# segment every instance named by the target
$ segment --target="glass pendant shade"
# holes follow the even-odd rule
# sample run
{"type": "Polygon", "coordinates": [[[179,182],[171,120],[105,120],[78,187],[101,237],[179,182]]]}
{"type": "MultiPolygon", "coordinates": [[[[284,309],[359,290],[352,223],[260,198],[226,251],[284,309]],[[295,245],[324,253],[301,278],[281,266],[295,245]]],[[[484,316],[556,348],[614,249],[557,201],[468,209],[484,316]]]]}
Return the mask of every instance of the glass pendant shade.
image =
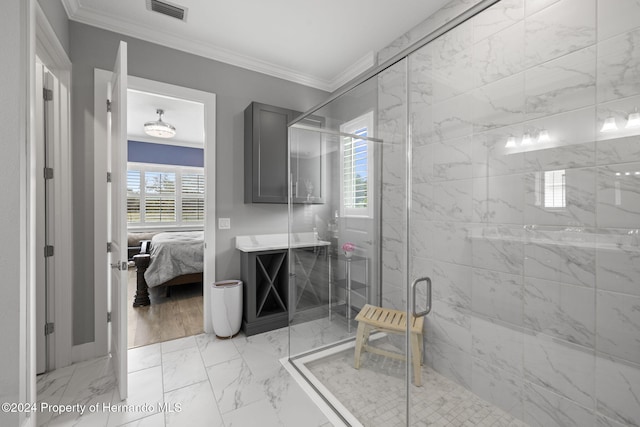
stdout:
{"type": "Polygon", "coordinates": [[[507,140],[507,142],[505,146],[505,148],[511,148],[516,147],[516,141],[514,136],[510,136],[507,140]]]}
{"type": "Polygon", "coordinates": [[[161,109],[157,109],[156,112],[159,116],[157,121],[145,122],[144,127],[145,133],[149,135],[154,137],[165,138],[171,138],[176,135],[176,131],[175,127],[170,124],[163,121],[162,116],[165,112],[161,109]]]}
{"type": "Polygon", "coordinates": [[[549,142],[550,140],[549,132],[545,129],[544,129],[539,132],[539,133],[537,141],[539,143],[549,142]]]}
{"type": "Polygon", "coordinates": [[[601,132],[610,132],[618,130],[618,128],[614,117],[608,117],[605,121],[601,129],[601,132]]]}
{"type": "Polygon", "coordinates": [[[629,114],[627,123],[625,127],[625,128],[629,129],[634,128],[639,128],[640,126],[640,113],[636,112],[629,114]]]}

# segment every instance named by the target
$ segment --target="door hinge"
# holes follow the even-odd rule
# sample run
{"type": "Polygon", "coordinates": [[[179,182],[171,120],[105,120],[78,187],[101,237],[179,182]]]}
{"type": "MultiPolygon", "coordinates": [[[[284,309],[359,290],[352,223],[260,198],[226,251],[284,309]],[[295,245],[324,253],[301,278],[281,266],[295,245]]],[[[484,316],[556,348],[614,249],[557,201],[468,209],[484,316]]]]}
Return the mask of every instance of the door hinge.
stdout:
{"type": "Polygon", "coordinates": [[[109,312],[107,314],[107,323],[111,323],[112,319],[112,314],[113,313],[109,312]]]}
{"type": "Polygon", "coordinates": [[[112,242],[107,242],[107,253],[111,253],[112,251],[112,242]]]}
{"type": "Polygon", "coordinates": [[[53,92],[51,89],[43,88],[43,99],[46,101],[52,101],[53,99],[53,92]]]}
{"type": "Polygon", "coordinates": [[[54,171],[53,168],[47,167],[45,167],[44,170],[44,179],[47,180],[53,179],[54,175],[54,171]]]}
{"type": "Polygon", "coordinates": [[[51,257],[54,255],[54,246],[52,245],[46,245],[44,248],[44,258],[51,257]]]}
{"type": "Polygon", "coordinates": [[[49,335],[53,333],[54,333],[55,330],[54,323],[45,323],[45,327],[44,329],[45,335],[49,335]]]}
{"type": "Polygon", "coordinates": [[[111,112],[112,110],[112,102],[109,100],[108,99],[106,104],[107,108],[107,112],[111,112]]]}
{"type": "Polygon", "coordinates": [[[111,183],[112,181],[112,177],[111,172],[107,172],[107,183],[111,183]]]}

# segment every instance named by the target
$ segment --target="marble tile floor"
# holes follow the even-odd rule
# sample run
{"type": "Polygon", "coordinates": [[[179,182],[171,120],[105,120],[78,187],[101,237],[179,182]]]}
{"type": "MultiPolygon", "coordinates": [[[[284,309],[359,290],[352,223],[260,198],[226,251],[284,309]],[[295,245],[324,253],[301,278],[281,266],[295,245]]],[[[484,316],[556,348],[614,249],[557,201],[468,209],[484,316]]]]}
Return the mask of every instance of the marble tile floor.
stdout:
{"type": "MultiPolygon", "coordinates": [[[[404,380],[406,366],[405,362],[366,352],[362,356],[362,362],[360,370],[353,369],[353,349],[351,348],[305,364],[318,381],[325,387],[365,426],[405,426],[406,389],[404,380]]],[[[423,366],[421,387],[410,386],[411,426],[450,427],[491,427],[527,427],[525,423],[514,418],[506,412],[483,400],[468,390],[427,367],[423,366]]],[[[376,346],[387,347],[388,350],[397,350],[383,339],[377,341],[376,346]]]]}
{"type": "Polygon", "coordinates": [[[297,426],[323,427],[332,425],[278,361],[288,354],[289,331],[285,328],[249,337],[242,334],[230,340],[221,340],[212,335],[203,334],[132,349],[128,352],[129,372],[129,397],[125,403],[120,401],[110,357],[105,357],[76,364],[41,375],[37,380],[39,409],[43,403],[51,405],[76,405],[71,412],[61,414],[49,411],[37,412],[38,426],[129,426],[145,427],[168,426],[209,426],[242,427],[254,425],[268,426],[297,426]],[[86,408],[82,415],[78,410],[84,404],[86,408]]]}
{"type": "MultiPolygon", "coordinates": [[[[346,322],[334,316],[334,320],[322,319],[293,325],[290,332],[287,328],[247,337],[242,333],[230,340],[221,340],[212,335],[202,334],[131,349],[128,354],[129,382],[129,397],[125,403],[120,400],[110,357],[105,357],[72,365],[37,377],[38,405],[83,405],[87,408],[82,415],[76,410],[61,414],[50,411],[37,412],[37,426],[106,426],[110,427],[203,426],[242,427],[256,425],[267,426],[326,427],[332,424],[278,361],[289,353],[296,354],[353,336],[355,328],[347,328],[346,322]]],[[[404,425],[404,401],[398,399],[403,393],[404,363],[365,353],[361,371],[352,368],[353,354],[351,350],[308,363],[307,367],[367,426],[383,426],[404,425]],[[384,394],[374,394],[372,390],[386,390],[384,394]],[[359,405],[353,403],[363,396],[359,405]]],[[[423,425],[438,426],[525,426],[504,412],[479,399],[470,392],[428,369],[423,374],[424,388],[412,388],[414,412],[423,425]]]]}

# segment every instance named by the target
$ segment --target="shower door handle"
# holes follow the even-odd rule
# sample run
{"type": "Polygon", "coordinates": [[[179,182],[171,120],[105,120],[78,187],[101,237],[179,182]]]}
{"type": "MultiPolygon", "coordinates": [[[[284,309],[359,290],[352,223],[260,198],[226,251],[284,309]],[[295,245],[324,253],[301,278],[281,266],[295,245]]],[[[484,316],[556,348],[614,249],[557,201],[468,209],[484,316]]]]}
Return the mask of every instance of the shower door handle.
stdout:
{"type": "Polygon", "coordinates": [[[430,277],[422,277],[424,278],[419,278],[413,281],[411,285],[412,291],[412,298],[413,302],[412,307],[412,312],[413,316],[418,317],[422,317],[427,315],[431,311],[432,303],[432,283],[430,277]],[[427,287],[427,292],[426,296],[427,300],[427,304],[425,310],[420,312],[416,312],[416,293],[417,285],[421,282],[425,282],[427,287]]]}

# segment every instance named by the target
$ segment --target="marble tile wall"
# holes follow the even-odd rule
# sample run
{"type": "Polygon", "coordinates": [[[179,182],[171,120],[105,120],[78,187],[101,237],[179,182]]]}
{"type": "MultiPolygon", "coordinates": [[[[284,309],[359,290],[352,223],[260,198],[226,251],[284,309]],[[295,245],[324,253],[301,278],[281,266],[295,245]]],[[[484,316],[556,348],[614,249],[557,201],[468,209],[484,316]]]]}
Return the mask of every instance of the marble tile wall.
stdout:
{"type": "MultiPolygon", "coordinates": [[[[640,231],[640,129],[624,129],[628,115],[640,107],[640,0],[504,0],[419,51],[401,68],[379,79],[378,120],[382,138],[388,141],[385,171],[401,167],[406,103],[412,147],[412,220],[410,234],[411,278],[429,275],[433,280],[433,310],[426,320],[427,362],[435,369],[532,426],[640,426],[640,231]],[[544,207],[544,171],[564,170],[565,207],[544,207]],[[527,132],[535,140],[544,128],[550,139],[526,147],[519,144],[527,132]],[[619,131],[607,133],[599,131],[606,118],[615,117],[619,131]],[[510,135],[518,142],[515,148],[504,147],[510,135]],[[407,71],[407,83],[398,75],[407,71]],[[403,100],[407,84],[409,100],[403,100]]],[[[398,283],[403,273],[398,251],[404,241],[398,217],[403,200],[397,176],[388,175],[392,183],[383,189],[383,252],[391,259],[383,262],[383,293],[393,290],[384,302],[401,307],[406,297],[398,283]]],[[[455,1],[378,54],[380,62],[478,1],[455,1]]]]}

